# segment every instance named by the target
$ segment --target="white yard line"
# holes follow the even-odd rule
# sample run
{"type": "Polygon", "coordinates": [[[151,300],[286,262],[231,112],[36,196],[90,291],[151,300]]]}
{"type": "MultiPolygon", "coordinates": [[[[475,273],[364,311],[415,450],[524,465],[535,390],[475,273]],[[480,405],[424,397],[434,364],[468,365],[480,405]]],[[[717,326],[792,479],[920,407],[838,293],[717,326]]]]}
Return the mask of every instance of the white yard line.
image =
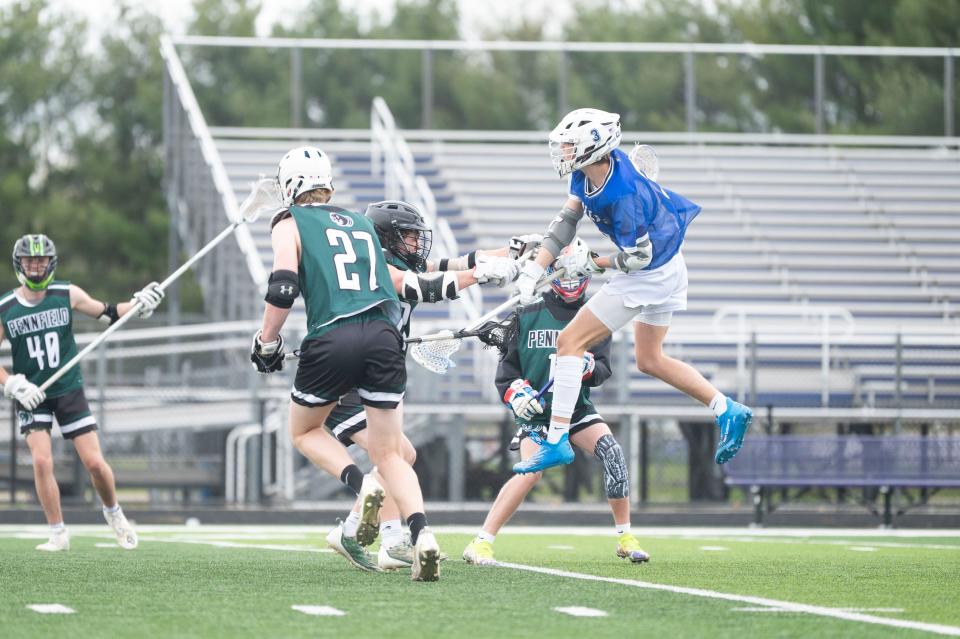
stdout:
{"type": "Polygon", "coordinates": [[[73,609],[58,603],[52,604],[30,604],[25,607],[38,613],[45,614],[72,614],[77,612],[73,609]]]}
{"type": "MultiPolygon", "coordinates": [[[[899,613],[905,612],[904,608],[868,608],[845,607],[841,608],[834,608],[834,610],[838,610],[846,612],[876,612],[899,613]]],[[[772,607],[740,607],[736,608],[732,608],[731,611],[738,612],[773,612],[777,613],[784,612],[793,612],[792,610],[772,607]]]]}
{"type": "Polygon", "coordinates": [[[334,551],[329,548],[317,548],[293,545],[271,544],[250,544],[234,542],[209,540],[182,538],[146,538],[141,537],[139,541],[170,543],[178,543],[202,545],[229,548],[246,548],[300,552],[323,553],[333,553],[334,551]]]}
{"type": "Polygon", "coordinates": [[[960,636],[960,627],[879,617],[856,612],[848,612],[844,610],[751,596],[732,594],[709,590],[653,583],[636,580],[605,577],[541,567],[510,563],[498,562],[498,566],[524,571],[561,577],[616,584],[640,588],[743,603],[789,611],[864,623],[918,630],[949,636],[960,636]]]}
{"type": "Polygon", "coordinates": [[[305,614],[317,616],[345,616],[347,613],[338,609],[328,606],[306,605],[291,605],[292,609],[305,614]]]}
{"type": "Polygon", "coordinates": [[[604,617],[608,616],[608,613],[602,610],[584,607],[574,606],[570,607],[554,607],[553,610],[564,614],[579,617],[604,617]]]}

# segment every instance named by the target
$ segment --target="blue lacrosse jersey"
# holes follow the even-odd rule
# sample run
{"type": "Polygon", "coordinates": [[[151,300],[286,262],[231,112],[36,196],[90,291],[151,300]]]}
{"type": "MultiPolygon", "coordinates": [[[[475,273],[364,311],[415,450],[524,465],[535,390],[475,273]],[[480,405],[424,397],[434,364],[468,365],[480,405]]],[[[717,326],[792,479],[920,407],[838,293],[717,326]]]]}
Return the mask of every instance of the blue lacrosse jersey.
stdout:
{"type": "Polygon", "coordinates": [[[649,179],[634,167],[627,154],[617,148],[610,153],[612,168],[605,182],[591,194],[587,194],[587,178],[581,169],[571,174],[569,192],[581,201],[587,214],[594,222],[603,235],[612,240],[621,250],[635,247],[637,239],[648,233],[653,247],[653,259],[647,270],[656,269],[671,260],[680,249],[688,226],[701,210],[700,206],[649,179]]]}

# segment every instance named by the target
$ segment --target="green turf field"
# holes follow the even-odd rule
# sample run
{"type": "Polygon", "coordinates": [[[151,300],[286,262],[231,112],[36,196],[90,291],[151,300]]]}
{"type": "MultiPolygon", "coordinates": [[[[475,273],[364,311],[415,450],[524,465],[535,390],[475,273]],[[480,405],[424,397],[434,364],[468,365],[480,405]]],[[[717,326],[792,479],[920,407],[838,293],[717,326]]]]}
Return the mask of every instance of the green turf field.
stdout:
{"type": "Polygon", "coordinates": [[[406,573],[361,573],[324,548],[323,531],[299,527],[143,527],[140,548],[131,552],[114,547],[105,527],[73,527],[70,552],[45,555],[32,549],[45,535],[42,527],[0,526],[0,628],[1,637],[432,637],[580,637],[851,637],[960,636],[960,535],[945,533],[941,536],[857,532],[786,536],[776,531],[637,530],[653,559],[647,565],[632,565],[616,558],[612,536],[506,531],[496,541],[497,558],[508,566],[475,568],[458,559],[469,534],[439,530],[438,540],[452,558],[443,564],[440,583],[412,583],[406,573]],[[33,604],[60,604],[76,612],[69,614],[42,614],[27,607],[33,604]],[[325,606],[341,612],[340,616],[305,614],[292,606],[325,606]],[[589,608],[604,616],[571,616],[553,608],[589,608]]]}

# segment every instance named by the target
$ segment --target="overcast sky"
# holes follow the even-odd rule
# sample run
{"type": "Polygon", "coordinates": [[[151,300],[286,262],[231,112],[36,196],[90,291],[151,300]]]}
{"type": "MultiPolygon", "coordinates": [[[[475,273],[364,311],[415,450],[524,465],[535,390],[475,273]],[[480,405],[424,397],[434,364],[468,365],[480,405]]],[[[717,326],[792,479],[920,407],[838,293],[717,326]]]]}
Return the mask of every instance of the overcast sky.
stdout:
{"type": "MultiPolygon", "coordinates": [[[[457,0],[462,19],[461,32],[469,39],[477,39],[486,31],[505,23],[517,25],[523,17],[546,19],[550,35],[555,36],[559,31],[559,26],[572,10],[572,0],[457,0]]],[[[266,36],[270,24],[277,22],[288,24],[308,4],[308,0],[266,0],[258,22],[258,34],[266,36]]],[[[183,34],[190,16],[192,2],[188,0],[162,0],[158,2],[142,3],[149,6],[152,12],[162,17],[172,33],[183,34]]],[[[113,21],[105,18],[116,11],[117,3],[111,0],[52,0],[51,6],[66,8],[93,18],[92,24],[108,25],[113,21]]],[[[392,15],[395,0],[349,0],[349,6],[355,7],[362,16],[371,16],[377,13],[385,17],[392,15]]],[[[642,0],[621,0],[624,5],[638,5],[642,0]]],[[[9,4],[16,0],[0,0],[0,4],[9,4]]],[[[342,6],[346,5],[344,0],[340,0],[342,6]]]]}

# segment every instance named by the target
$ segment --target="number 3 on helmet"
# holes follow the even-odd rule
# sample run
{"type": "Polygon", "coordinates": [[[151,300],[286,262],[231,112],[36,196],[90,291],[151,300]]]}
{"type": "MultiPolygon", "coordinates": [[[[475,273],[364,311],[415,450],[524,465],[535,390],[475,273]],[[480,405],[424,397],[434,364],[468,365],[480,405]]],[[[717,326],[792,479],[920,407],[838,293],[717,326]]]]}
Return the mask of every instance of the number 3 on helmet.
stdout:
{"type": "Polygon", "coordinates": [[[619,114],[607,112],[597,109],[585,108],[575,110],[565,116],[549,136],[550,155],[555,168],[561,177],[565,176],[580,168],[597,162],[608,154],[620,144],[622,137],[619,114]]]}

